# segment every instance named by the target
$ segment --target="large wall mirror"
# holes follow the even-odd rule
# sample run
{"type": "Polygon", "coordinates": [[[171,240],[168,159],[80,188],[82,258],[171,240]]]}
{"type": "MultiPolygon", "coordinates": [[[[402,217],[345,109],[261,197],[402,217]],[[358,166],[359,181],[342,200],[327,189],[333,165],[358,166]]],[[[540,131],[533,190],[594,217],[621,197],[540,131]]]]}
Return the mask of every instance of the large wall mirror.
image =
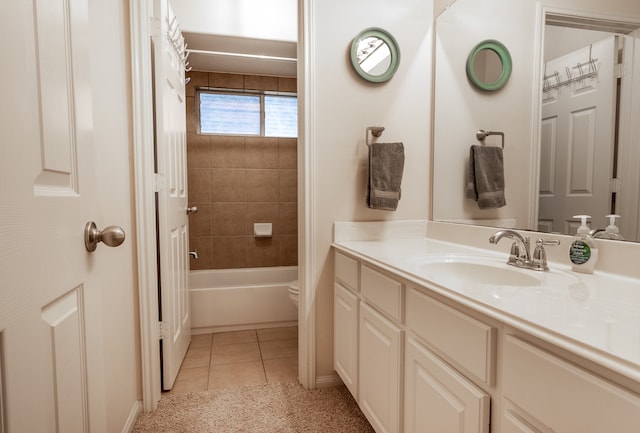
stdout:
{"type": "Polygon", "coordinates": [[[485,25],[469,28],[467,19],[478,13],[471,0],[459,0],[437,18],[436,29],[433,220],[569,234],[574,234],[579,222],[572,217],[577,214],[592,214],[592,228],[604,229],[608,223],[606,214],[620,214],[620,232],[626,240],[640,241],[640,128],[637,121],[640,115],[640,5],[622,0],[612,0],[598,10],[585,12],[580,0],[570,0],[573,11],[566,9],[568,2],[557,0],[559,10],[546,2],[544,7],[534,0],[511,2],[492,0],[496,5],[486,10],[508,9],[502,14],[474,18],[485,25]],[[486,211],[465,199],[463,191],[468,150],[478,129],[505,130],[505,191],[507,204],[504,208],[486,211]],[[463,68],[469,46],[488,37],[486,28],[505,30],[498,38],[518,54],[510,85],[499,93],[488,95],[466,90],[455,82],[465,78],[463,68]]]}

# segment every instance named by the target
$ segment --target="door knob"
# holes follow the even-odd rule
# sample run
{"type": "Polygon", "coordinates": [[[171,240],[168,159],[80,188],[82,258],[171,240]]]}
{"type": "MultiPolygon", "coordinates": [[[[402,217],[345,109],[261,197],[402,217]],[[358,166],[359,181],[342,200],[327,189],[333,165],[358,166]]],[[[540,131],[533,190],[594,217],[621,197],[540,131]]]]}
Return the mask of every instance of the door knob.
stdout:
{"type": "Polygon", "coordinates": [[[95,251],[99,242],[103,242],[106,246],[115,247],[121,245],[125,239],[125,232],[120,226],[110,226],[101,231],[97,229],[95,222],[91,221],[86,224],[84,236],[86,249],[90,252],[95,251]]]}
{"type": "Polygon", "coordinates": [[[198,212],[198,210],[197,206],[193,206],[191,207],[187,207],[186,212],[188,214],[194,214],[198,212]]]}

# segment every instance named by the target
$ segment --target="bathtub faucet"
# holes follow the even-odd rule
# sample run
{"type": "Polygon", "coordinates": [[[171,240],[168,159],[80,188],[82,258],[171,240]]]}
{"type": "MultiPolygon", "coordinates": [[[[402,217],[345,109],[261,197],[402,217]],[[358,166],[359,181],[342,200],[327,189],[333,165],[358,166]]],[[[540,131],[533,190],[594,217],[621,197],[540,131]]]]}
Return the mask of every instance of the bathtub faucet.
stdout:
{"type": "Polygon", "coordinates": [[[193,250],[195,251],[191,251],[188,253],[190,257],[195,259],[199,259],[199,256],[197,250],[193,250]]]}

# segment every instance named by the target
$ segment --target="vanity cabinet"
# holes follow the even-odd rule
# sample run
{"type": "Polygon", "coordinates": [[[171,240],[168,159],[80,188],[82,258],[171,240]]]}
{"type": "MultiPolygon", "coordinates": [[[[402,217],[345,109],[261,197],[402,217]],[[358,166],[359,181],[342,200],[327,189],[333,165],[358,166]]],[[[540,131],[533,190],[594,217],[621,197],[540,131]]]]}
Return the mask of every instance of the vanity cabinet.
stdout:
{"type": "Polygon", "coordinates": [[[613,432],[620,433],[637,433],[640,429],[640,397],[591,373],[586,370],[513,335],[506,335],[504,339],[502,379],[505,402],[503,416],[504,433],[528,432],[585,433],[613,432]]]}
{"type": "MultiPolygon", "coordinates": [[[[600,350],[581,345],[547,327],[513,313],[507,314],[470,300],[467,292],[455,287],[444,289],[412,275],[409,270],[396,272],[384,259],[356,259],[358,252],[349,257],[350,249],[337,248],[335,286],[335,368],[377,433],[461,432],[466,433],[640,433],[640,384],[637,367],[608,356],[600,350]]],[[[522,307],[541,308],[536,303],[522,307]]]]}
{"type": "Polygon", "coordinates": [[[415,433],[427,431],[442,432],[489,433],[490,396],[472,382],[466,375],[488,382],[493,380],[494,329],[432,299],[418,289],[408,285],[401,279],[337,252],[335,256],[334,313],[334,368],[358,403],[361,409],[377,433],[415,433]],[[436,348],[453,359],[459,358],[455,368],[430,348],[436,348]],[[465,376],[457,370],[465,371],[465,376]]]}

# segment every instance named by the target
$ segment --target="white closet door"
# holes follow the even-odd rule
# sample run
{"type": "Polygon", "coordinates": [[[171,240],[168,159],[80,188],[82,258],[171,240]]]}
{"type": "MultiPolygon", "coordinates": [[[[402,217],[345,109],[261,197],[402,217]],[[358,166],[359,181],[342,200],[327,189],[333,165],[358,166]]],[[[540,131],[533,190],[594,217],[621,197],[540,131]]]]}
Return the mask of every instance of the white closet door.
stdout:
{"type": "Polygon", "coordinates": [[[172,388],[191,339],[191,319],[189,301],[188,274],[189,269],[188,252],[186,141],[185,81],[181,36],[176,19],[167,0],[155,0],[154,13],[160,31],[153,38],[153,50],[155,65],[155,90],[156,146],[158,181],[158,238],[160,261],[161,308],[165,334],[162,343],[163,390],[168,390],[172,388]]]}

